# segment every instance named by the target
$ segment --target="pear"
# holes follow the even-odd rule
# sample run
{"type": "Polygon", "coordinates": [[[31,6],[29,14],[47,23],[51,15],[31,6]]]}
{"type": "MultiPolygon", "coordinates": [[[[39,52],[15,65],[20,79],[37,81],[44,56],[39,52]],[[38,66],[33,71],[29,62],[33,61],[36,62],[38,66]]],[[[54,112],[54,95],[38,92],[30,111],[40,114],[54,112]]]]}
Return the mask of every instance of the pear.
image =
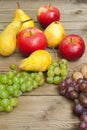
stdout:
{"type": "Polygon", "coordinates": [[[26,58],[21,61],[20,62],[18,66],[18,70],[31,71],[37,71],[35,72],[39,71],[43,72],[47,70],[48,66],[52,63],[52,58],[49,52],[45,50],[37,50],[33,52],[33,54],[32,52],[30,56],[26,58]]]}
{"type": "Polygon", "coordinates": [[[18,6],[18,7],[15,12],[13,20],[14,22],[15,20],[24,21],[29,19],[31,20],[25,23],[24,22],[20,30],[19,31],[19,32],[25,29],[26,28],[30,27],[34,27],[34,23],[33,19],[30,19],[32,18],[28,16],[21,8],[19,2],[17,2],[18,6]]]}
{"type": "Polygon", "coordinates": [[[4,56],[8,56],[12,54],[14,51],[16,47],[16,36],[18,32],[22,25],[22,22],[18,21],[14,21],[10,23],[0,34],[0,55],[4,56]]]}
{"type": "Polygon", "coordinates": [[[52,48],[56,48],[61,41],[65,36],[66,34],[63,26],[61,22],[57,21],[53,22],[44,30],[44,33],[47,39],[48,45],[48,47],[52,48]]]}

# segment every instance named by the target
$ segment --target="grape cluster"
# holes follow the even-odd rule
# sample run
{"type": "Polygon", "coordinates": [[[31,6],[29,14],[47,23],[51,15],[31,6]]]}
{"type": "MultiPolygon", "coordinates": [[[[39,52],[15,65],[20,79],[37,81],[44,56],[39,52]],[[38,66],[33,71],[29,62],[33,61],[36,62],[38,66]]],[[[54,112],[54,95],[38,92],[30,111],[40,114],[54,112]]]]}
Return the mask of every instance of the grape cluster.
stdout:
{"type": "Polygon", "coordinates": [[[11,68],[14,69],[6,73],[2,74],[0,74],[0,111],[11,112],[16,105],[17,107],[18,102],[18,98],[21,94],[22,95],[23,92],[29,92],[36,88],[37,88],[42,85],[44,84],[44,76],[42,72],[33,72],[29,73],[24,71],[17,73],[17,70],[14,70],[15,65],[14,67],[12,64],[11,68]]]}
{"type": "Polygon", "coordinates": [[[65,79],[68,73],[68,61],[65,59],[61,59],[61,60],[57,62],[58,61],[53,61],[51,65],[48,67],[47,74],[47,78],[46,79],[48,83],[53,84],[58,84],[65,79]]]}
{"type": "Polygon", "coordinates": [[[59,88],[60,94],[70,99],[74,102],[73,107],[73,111],[76,115],[80,117],[80,121],[79,126],[80,130],[87,130],[87,81],[85,79],[81,78],[77,79],[76,81],[71,78],[73,77],[67,77],[66,79],[59,84],[59,88]]]}

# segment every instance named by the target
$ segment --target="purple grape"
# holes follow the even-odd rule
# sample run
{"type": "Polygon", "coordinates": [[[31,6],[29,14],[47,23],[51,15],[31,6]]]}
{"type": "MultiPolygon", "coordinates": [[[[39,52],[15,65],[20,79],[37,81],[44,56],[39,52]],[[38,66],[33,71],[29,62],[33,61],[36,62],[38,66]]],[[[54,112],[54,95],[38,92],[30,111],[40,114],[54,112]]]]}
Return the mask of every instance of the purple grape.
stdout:
{"type": "Polygon", "coordinates": [[[77,79],[76,83],[80,85],[84,82],[84,79],[82,78],[78,78],[80,79],[77,79]]]}
{"type": "Polygon", "coordinates": [[[66,94],[66,89],[62,89],[64,90],[60,90],[60,94],[63,96],[67,95],[66,94]]]}
{"type": "Polygon", "coordinates": [[[80,118],[80,122],[81,121],[87,122],[87,114],[83,113],[80,118]]]}
{"type": "Polygon", "coordinates": [[[73,106],[75,107],[73,109],[74,113],[75,113],[79,116],[83,114],[84,110],[84,108],[81,104],[77,104],[73,106]]]}
{"type": "Polygon", "coordinates": [[[87,130],[87,122],[81,121],[79,125],[80,130],[87,130]]]}
{"type": "Polygon", "coordinates": [[[80,91],[85,91],[83,90],[87,89],[87,83],[85,82],[84,82],[80,84],[80,91]]]}
{"type": "Polygon", "coordinates": [[[61,82],[59,85],[59,89],[60,91],[65,89],[66,87],[66,83],[65,82],[61,82]]]}
{"type": "Polygon", "coordinates": [[[70,99],[72,99],[73,100],[78,98],[78,93],[75,91],[71,91],[69,95],[70,99]]]}
{"type": "Polygon", "coordinates": [[[78,99],[74,99],[74,104],[76,105],[80,103],[78,99]]]}
{"type": "Polygon", "coordinates": [[[76,92],[80,92],[79,85],[77,83],[75,86],[74,84],[74,89],[76,92]]]}
{"type": "Polygon", "coordinates": [[[70,84],[67,88],[67,92],[69,93],[74,90],[74,86],[73,88],[70,84]]]}
{"type": "Polygon", "coordinates": [[[87,97],[83,94],[85,93],[81,93],[79,96],[79,98],[80,104],[86,107],[87,107],[87,97]]]}
{"type": "Polygon", "coordinates": [[[67,77],[65,80],[65,81],[67,85],[71,84],[73,80],[72,79],[71,77],[67,77]]]}

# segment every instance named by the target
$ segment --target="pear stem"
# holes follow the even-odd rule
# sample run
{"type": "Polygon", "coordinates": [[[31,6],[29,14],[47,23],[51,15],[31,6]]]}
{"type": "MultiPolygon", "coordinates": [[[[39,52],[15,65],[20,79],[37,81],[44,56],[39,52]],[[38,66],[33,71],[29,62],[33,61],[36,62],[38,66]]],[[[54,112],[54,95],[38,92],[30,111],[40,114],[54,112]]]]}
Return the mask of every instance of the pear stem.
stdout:
{"type": "Polygon", "coordinates": [[[20,3],[18,2],[17,1],[18,9],[20,9],[20,3]]]}
{"type": "Polygon", "coordinates": [[[57,63],[59,61],[57,53],[55,49],[56,48],[52,48],[56,58],[57,63]]]}
{"type": "Polygon", "coordinates": [[[22,70],[19,68],[17,68],[17,72],[16,75],[18,75],[18,73],[22,70]]]}

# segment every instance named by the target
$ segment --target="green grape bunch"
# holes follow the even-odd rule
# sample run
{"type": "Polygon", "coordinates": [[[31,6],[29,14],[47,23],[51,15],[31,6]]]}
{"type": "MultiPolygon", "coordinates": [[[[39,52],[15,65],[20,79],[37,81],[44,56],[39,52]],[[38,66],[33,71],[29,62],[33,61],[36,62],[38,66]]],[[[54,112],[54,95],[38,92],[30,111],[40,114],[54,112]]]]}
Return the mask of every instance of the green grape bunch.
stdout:
{"type": "Polygon", "coordinates": [[[6,112],[10,112],[14,109],[13,108],[17,106],[19,101],[18,102],[18,97],[22,95],[25,92],[30,92],[34,89],[38,88],[38,87],[43,85],[45,81],[44,78],[43,72],[27,72],[23,71],[17,72],[17,67],[13,64],[10,66],[11,70],[3,74],[0,74],[0,109],[1,113],[2,111],[6,112]]]}
{"type": "Polygon", "coordinates": [[[52,64],[50,64],[47,70],[47,79],[46,77],[47,83],[52,84],[58,84],[65,79],[68,74],[68,61],[66,59],[62,59],[59,61],[53,61],[52,64]]]}

